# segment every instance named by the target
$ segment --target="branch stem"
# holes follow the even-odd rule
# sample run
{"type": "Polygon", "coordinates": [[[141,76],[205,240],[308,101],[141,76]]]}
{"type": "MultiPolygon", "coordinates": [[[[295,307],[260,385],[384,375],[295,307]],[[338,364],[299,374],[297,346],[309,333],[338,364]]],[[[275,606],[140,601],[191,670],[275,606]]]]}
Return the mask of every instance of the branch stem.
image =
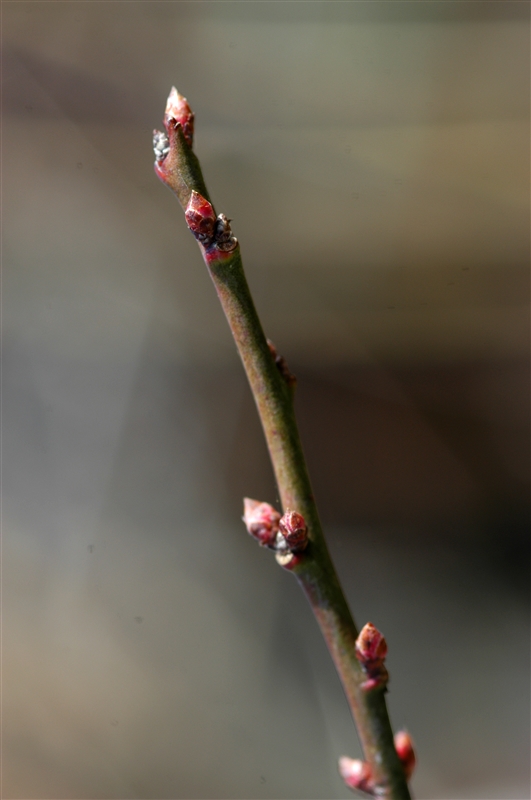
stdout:
{"type": "Polygon", "coordinates": [[[410,798],[403,768],[396,753],[385,698],[385,687],[367,693],[361,687],[366,677],[355,654],[355,643],[358,632],[342,590],[326,544],[313,495],[295,417],[291,390],[274,363],[247,284],[238,247],[229,259],[211,261],[204,250],[204,257],[244,366],[257,407],[268,447],[283,508],[297,510],[306,520],[310,542],[301,561],[292,570],[309,601],[337,670],[356,724],[366,759],[371,766],[373,777],[382,797],[391,800],[405,800],[410,798]]]}

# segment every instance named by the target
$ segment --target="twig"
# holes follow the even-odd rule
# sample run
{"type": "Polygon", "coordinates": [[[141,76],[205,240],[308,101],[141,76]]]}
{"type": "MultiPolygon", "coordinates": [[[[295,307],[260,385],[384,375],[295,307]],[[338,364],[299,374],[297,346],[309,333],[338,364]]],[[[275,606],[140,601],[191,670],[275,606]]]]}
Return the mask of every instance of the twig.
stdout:
{"type": "Polygon", "coordinates": [[[246,371],[262,424],[285,514],[283,518],[268,505],[247,500],[245,521],[253,527],[252,516],[256,509],[262,520],[254,529],[255,535],[266,517],[259,540],[276,551],[276,559],[284,568],[293,572],[308,598],[342,682],[361,740],[366,763],[343,758],[339,768],[348,786],[391,800],[410,799],[404,765],[396,750],[385,701],[387,674],[383,665],[382,646],[375,657],[369,645],[369,658],[362,648],[367,639],[367,625],[359,635],[344,596],[323,535],[304,458],[293,407],[293,377],[264,334],[244,275],[238,242],[232,233],[229,220],[222,214],[216,215],[203,179],[199,163],[192,149],[194,116],[185,98],[172,88],[164,116],[165,133],[154,131],[155,170],[160,179],[176,194],[184,210],[188,226],[196,238],[213,281],[246,371]],[[362,778],[355,776],[360,769],[352,764],[361,766],[362,778]]]}

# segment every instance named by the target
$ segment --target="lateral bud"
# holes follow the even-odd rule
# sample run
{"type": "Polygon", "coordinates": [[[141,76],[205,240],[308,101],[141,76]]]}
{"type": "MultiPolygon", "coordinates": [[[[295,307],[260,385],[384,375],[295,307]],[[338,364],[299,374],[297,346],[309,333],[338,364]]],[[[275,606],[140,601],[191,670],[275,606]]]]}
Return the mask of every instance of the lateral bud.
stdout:
{"type": "Polygon", "coordinates": [[[297,381],[296,377],[290,370],[285,358],[279,354],[273,342],[269,339],[267,339],[268,346],[277,368],[280,374],[290,389],[294,389],[297,381]]]}
{"type": "Polygon", "coordinates": [[[362,689],[369,691],[379,688],[386,685],[388,681],[388,673],[385,667],[384,662],[387,652],[387,644],[385,639],[379,630],[369,621],[362,629],[355,643],[355,650],[356,656],[360,662],[367,676],[367,680],[362,685],[362,689]]]}
{"type": "Polygon", "coordinates": [[[212,204],[197,191],[192,190],[188,204],[185,211],[185,218],[189,228],[196,238],[207,250],[211,250],[211,256],[219,251],[228,253],[235,249],[238,244],[237,238],[232,234],[230,221],[224,214],[220,214],[216,217],[212,204]]]}
{"type": "Polygon", "coordinates": [[[197,239],[206,246],[213,240],[217,219],[213,207],[210,202],[197,192],[192,190],[189,202],[185,212],[185,217],[187,225],[197,239]]]}
{"type": "Polygon", "coordinates": [[[395,748],[404,770],[407,781],[411,778],[416,764],[416,757],[412,740],[408,732],[402,729],[395,734],[394,739],[395,748]]]}
{"type": "Polygon", "coordinates": [[[287,510],[280,520],[279,525],[280,531],[284,538],[290,551],[293,552],[300,552],[304,550],[308,543],[308,531],[306,523],[302,515],[295,511],[287,510]]]}
{"type": "Polygon", "coordinates": [[[369,763],[358,759],[352,759],[346,756],[342,756],[339,760],[339,772],[346,785],[351,789],[361,791],[374,796],[375,785],[369,763]]]}
{"type": "Polygon", "coordinates": [[[182,128],[183,135],[189,147],[192,148],[193,143],[194,125],[194,114],[191,109],[186,98],[179,93],[173,86],[168,97],[164,115],[164,122],[166,129],[173,122],[180,124],[182,128]]]}
{"type": "Polygon", "coordinates": [[[217,249],[223,252],[230,252],[235,249],[238,244],[237,238],[233,235],[230,224],[230,220],[224,214],[220,213],[217,218],[214,239],[217,249]]]}
{"type": "MultiPolygon", "coordinates": [[[[339,760],[339,772],[346,785],[351,789],[367,793],[376,797],[381,795],[373,776],[371,767],[369,763],[358,759],[352,759],[343,755],[339,760]]],[[[398,731],[394,737],[394,743],[397,754],[404,770],[406,781],[410,779],[416,763],[416,759],[411,738],[406,731],[398,731]]]]}
{"type": "Polygon", "coordinates": [[[170,150],[169,138],[165,132],[154,130],[153,133],[153,146],[156,162],[159,163],[163,161],[168,154],[170,150]]]}
{"type": "Polygon", "coordinates": [[[279,523],[281,515],[275,508],[268,503],[255,500],[248,498],[244,498],[244,513],[243,520],[247,528],[249,534],[259,542],[263,546],[275,549],[277,536],[279,531],[279,523]]]}

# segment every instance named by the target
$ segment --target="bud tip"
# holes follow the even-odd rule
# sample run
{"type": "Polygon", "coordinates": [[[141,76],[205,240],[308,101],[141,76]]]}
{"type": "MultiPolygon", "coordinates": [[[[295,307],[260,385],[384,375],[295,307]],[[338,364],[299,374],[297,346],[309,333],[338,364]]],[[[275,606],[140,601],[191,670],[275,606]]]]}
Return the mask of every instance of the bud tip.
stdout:
{"type": "Polygon", "coordinates": [[[263,546],[275,548],[276,538],[279,530],[278,525],[280,518],[280,513],[273,508],[270,504],[248,498],[244,498],[244,513],[243,520],[250,535],[258,541],[263,546]]]}
{"type": "Polygon", "coordinates": [[[186,98],[179,93],[175,87],[172,87],[167,100],[164,117],[164,121],[166,128],[173,121],[181,125],[184,137],[190,148],[193,143],[194,123],[194,115],[190,107],[186,98]]]}
{"type": "Polygon", "coordinates": [[[412,740],[409,734],[406,730],[400,730],[395,734],[394,739],[395,748],[403,767],[407,779],[409,779],[413,773],[416,763],[416,757],[412,740]]]}

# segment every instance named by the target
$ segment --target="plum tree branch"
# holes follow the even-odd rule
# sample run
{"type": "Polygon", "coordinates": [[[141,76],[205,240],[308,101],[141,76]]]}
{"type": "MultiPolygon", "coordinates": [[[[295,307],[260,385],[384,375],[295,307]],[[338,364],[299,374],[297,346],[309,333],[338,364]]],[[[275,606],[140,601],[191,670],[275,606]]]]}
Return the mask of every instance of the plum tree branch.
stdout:
{"type": "Polygon", "coordinates": [[[343,764],[341,771],[348,785],[390,800],[410,799],[404,761],[397,752],[385,700],[387,673],[383,667],[382,647],[378,656],[363,654],[359,635],[341,587],[324,538],[304,457],[293,406],[293,382],[287,369],[279,368],[279,360],[264,334],[243,270],[239,244],[232,233],[229,220],[222,214],[216,215],[203,179],[199,162],[192,149],[194,118],[186,100],[172,88],[164,117],[165,132],[154,131],[155,170],[160,179],[176,194],[184,210],[188,226],[196,238],[227,319],[250,384],[263,428],[284,512],[296,511],[307,527],[295,546],[288,546],[289,533],[278,547],[271,541],[278,563],[294,574],[308,599],[326,642],[340,678],[360,736],[366,762],[351,762],[363,765],[363,777],[351,777],[356,771],[343,764]]]}

